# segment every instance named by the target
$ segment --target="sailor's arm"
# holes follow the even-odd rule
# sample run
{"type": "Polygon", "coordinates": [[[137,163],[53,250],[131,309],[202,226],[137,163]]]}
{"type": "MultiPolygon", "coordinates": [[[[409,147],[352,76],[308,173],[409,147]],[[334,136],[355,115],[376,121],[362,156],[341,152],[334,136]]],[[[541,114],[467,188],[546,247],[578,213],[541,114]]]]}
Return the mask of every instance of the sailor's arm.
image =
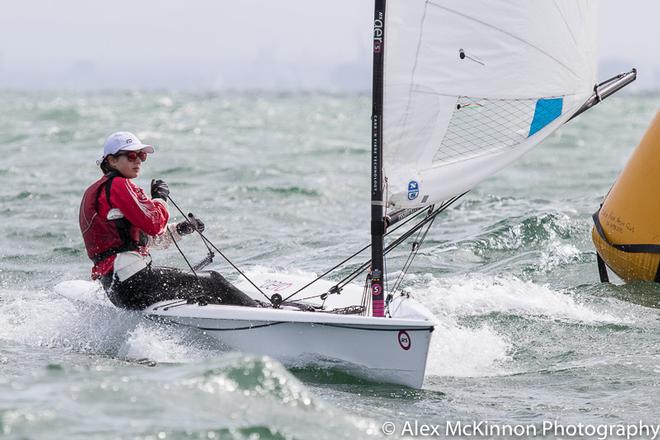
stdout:
{"type": "Polygon", "coordinates": [[[111,188],[111,204],[121,210],[127,220],[133,225],[143,231],[150,236],[157,236],[162,234],[165,230],[169,216],[166,200],[148,198],[142,189],[127,179],[117,177],[111,188]]]}

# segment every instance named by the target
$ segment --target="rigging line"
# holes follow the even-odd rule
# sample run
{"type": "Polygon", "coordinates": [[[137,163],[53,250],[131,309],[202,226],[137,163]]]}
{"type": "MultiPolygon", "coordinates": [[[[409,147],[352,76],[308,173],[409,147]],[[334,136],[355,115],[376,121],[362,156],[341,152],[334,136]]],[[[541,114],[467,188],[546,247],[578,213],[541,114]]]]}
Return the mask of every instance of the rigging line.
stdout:
{"type": "Polygon", "coordinates": [[[461,197],[468,192],[466,192],[458,196],[452,198],[445,202],[432,213],[427,213],[427,217],[407,231],[401,236],[391,243],[386,247],[386,251],[389,252],[406,240],[418,230],[430,221],[431,221],[439,214],[461,197]]]}
{"type": "Polygon", "coordinates": [[[174,201],[169,194],[167,196],[169,200],[176,208],[181,214],[186,221],[191,225],[196,232],[198,232],[207,249],[212,254],[211,250],[201,234],[201,232],[197,230],[196,226],[190,221],[188,217],[174,201]]]}
{"type": "Polygon", "coordinates": [[[429,4],[438,8],[476,22],[509,36],[533,48],[542,54],[552,59],[573,75],[574,77],[579,78],[579,75],[571,69],[571,68],[549,53],[541,48],[519,37],[514,34],[499,28],[476,18],[459,12],[433,2],[434,1],[428,1],[429,4]]]}
{"type": "Polygon", "coordinates": [[[218,249],[213,243],[200,232],[200,236],[207,242],[208,242],[213,249],[224,259],[244,278],[255,288],[265,297],[272,303],[271,298],[266,295],[251,279],[232,262],[229,258],[225,256],[223,252],[218,249]]]}
{"type": "MultiPolygon", "coordinates": [[[[456,201],[465,195],[468,191],[452,198],[445,202],[432,214],[414,226],[400,237],[387,246],[384,251],[384,256],[391,251],[408,238],[432,219],[439,214],[456,201]]],[[[340,290],[370,266],[371,259],[363,264],[343,279],[339,281],[336,285],[340,290]]],[[[330,292],[331,295],[334,292],[330,292]]]]}
{"type": "MultiPolygon", "coordinates": [[[[335,286],[339,286],[339,289],[343,288],[347,283],[342,284],[344,280],[350,277],[349,282],[353,280],[371,264],[371,259],[370,259],[355,270],[345,278],[338,282],[335,286]],[[340,286],[338,285],[343,284],[340,286]]],[[[289,299],[310,285],[320,280],[321,278],[320,276],[306,285],[289,295],[285,300],[289,299]]],[[[358,252],[344,261],[344,262],[349,260],[358,255],[361,252],[358,252]]],[[[339,265],[338,265],[331,269],[331,271],[336,269],[339,265]]],[[[366,246],[363,250],[369,247],[371,246],[366,246]]],[[[324,275],[331,272],[329,271],[324,275]]],[[[327,292],[322,295],[328,294],[327,292]]],[[[386,253],[384,250],[384,256],[386,253]]],[[[333,290],[332,288],[329,292],[333,290]]]]}
{"type": "MultiPolygon", "coordinates": [[[[413,245],[411,251],[401,269],[401,271],[396,280],[392,289],[391,293],[396,291],[403,278],[404,277],[408,267],[412,260],[414,254],[416,250],[416,248],[420,242],[419,238],[422,232],[421,227],[418,232],[417,236],[413,242],[413,245]]],[[[428,228],[425,230],[428,231],[428,228]]]]}
{"type": "Polygon", "coordinates": [[[285,301],[289,299],[300,292],[318,281],[341,266],[366,250],[371,247],[371,244],[365,246],[352,255],[348,257],[316,278],[286,297],[283,301],[285,301]]]}
{"type": "MultiPolygon", "coordinates": [[[[326,296],[326,293],[321,293],[323,294],[316,295],[300,298],[297,299],[297,301],[303,301],[311,299],[319,298],[322,299],[322,297],[326,296]]],[[[285,302],[281,303],[284,304],[284,303],[285,302]]]]}
{"type": "MultiPolygon", "coordinates": [[[[408,231],[387,246],[384,250],[383,254],[386,255],[401,243],[411,236],[413,234],[427,222],[429,217],[428,217],[419,223],[414,226],[408,231]]],[[[337,283],[337,287],[338,285],[340,290],[349,283],[365,270],[371,265],[371,260],[368,260],[346,277],[337,283]]],[[[439,209],[433,216],[439,214],[441,208],[437,208],[439,209]]]]}
{"type": "Polygon", "coordinates": [[[196,278],[198,278],[198,276],[194,269],[181,249],[178,244],[174,236],[171,231],[167,226],[166,228],[171,237],[172,241],[183,258],[196,278]]]}
{"type": "MultiPolygon", "coordinates": [[[[207,238],[200,231],[195,228],[195,230],[200,236],[211,253],[211,248],[210,250],[208,244],[219,254],[244,278],[254,287],[265,297],[272,303],[271,298],[267,295],[242,271],[221,251],[207,238]]],[[[168,194],[168,198],[184,217],[188,222],[192,223],[178,206],[172,199],[168,194]]]]}
{"type": "MultiPolygon", "coordinates": [[[[414,247],[399,276],[391,292],[396,292],[399,288],[404,278],[411,266],[421,247],[424,242],[429,231],[433,224],[435,217],[429,223],[426,229],[419,240],[414,246],[414,247]]],[[[420,231],[421,234],[421,228],[420,231]]]]}
{"type": "MultiPolygon", "coordinates": [[[[456,196],[443,203],[435,212],[417,224],[397,239],[391,243],[384,249],[384,255],[390,252],[404,241],[406,240],[419,229],[434,218],[457,200],[467,193],[467,191],[459,196],[456,196]]],[[[346,277],[337,283],[341,290],[346,284],[347,284],[358,276],[362,272],[369,267],[372,261],[369,260],[346,277]]]]}
{"type": "MultiPolygon", "coordinates": [[[[391,243],[385,248],[383,252],[384,256],[386,255],[417,231],[421,227],[428,222],[429,217],[427,217],[408,231],[391,243]]],[[[371,260],[368,260],[359,267],[356,270],[340,281],[336,284],[338,285],[340,290],[354,279],[371,265],[371,260]]],[[[439,211],[432,215],[434,217],[442,211],[439,211]]]]}
{"type": "MultiPolygon", "coordinates": [[[[371,247],[371,243],[369,243],[356,252],[326,271],[315,279],[311,281],[288,296],[282,301],[286,301],[311,285],[315,283],[360,254],[371,247]]],[[[387,232],[385,235],[386,236],[394,232],[405,225],[424,212],[424,210],[417,212],[412,215],[402,223],[393,228],[392,230],[387,232]]]]}

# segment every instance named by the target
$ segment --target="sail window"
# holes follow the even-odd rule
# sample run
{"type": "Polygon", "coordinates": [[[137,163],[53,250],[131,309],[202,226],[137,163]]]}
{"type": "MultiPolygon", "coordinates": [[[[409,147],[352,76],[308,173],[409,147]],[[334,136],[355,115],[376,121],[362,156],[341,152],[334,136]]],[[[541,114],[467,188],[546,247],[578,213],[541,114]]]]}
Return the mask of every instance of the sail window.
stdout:
{"type": "Polygon", "coordinates": [[[535,99],[489,99],[469,97],[459,97],[445,134],[438,149],[433,158],[433,163],[444,163],[515,147],[549,123],[561,114],[562,106],[562,98],[535,99]]]}

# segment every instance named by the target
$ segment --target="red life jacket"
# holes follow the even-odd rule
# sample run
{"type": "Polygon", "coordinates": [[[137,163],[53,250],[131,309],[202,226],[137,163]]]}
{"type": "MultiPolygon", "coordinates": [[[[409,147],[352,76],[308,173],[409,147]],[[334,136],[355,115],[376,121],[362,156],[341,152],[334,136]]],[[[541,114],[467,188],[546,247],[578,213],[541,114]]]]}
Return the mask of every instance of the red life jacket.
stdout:
{"type": "Polygon", "coordinates": [[[121,252],[137,250],[144,243],[133,240],[130,233],[131,224],[125,219],[109,220],[99,215],[98,202],[101,193],[105,188],[105,195],[110,205],[110,190],[112,181],[117,174],[110,174],[104,176],[89,187],[85,192],[80,206],[79,217],[80,228],[89,258],[96,264],[108,258],[121,252]]]}

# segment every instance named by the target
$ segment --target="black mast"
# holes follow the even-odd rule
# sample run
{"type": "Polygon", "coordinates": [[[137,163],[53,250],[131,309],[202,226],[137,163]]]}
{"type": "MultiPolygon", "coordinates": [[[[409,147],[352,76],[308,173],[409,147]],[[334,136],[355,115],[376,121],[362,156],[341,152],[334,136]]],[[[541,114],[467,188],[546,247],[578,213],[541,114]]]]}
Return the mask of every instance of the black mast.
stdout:
{"type": "Polygon", "coordinates": [[[384,276],[383,239],[385,231],[384,213],[382,159],[383,86],[385,30],[385,0],[375,0],[373,55],[372,110],[372,136],[371,222],[372,248],[371,279],[372,307],[372,316],[377,317],[384,317],[384,293],[383,280],[384,276]]]}

